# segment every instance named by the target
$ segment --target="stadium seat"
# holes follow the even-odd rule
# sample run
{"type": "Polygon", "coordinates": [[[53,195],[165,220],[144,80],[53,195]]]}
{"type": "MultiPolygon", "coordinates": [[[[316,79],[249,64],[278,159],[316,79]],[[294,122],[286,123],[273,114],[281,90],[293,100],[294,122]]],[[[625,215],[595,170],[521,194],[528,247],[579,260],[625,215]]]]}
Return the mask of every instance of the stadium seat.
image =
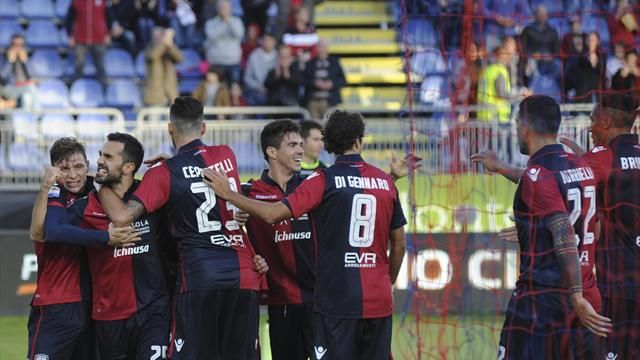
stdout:
{"type": "Polygon", "coordinates": [[[440,75],[430,75],[423,80],[420,91],[420,100],[422,103],[434,105],[441,105],[448,101],[448,93],[447,82],[445,77],[440,75]]]}
{"type": "Polygon", "coordinates": [[[348,84],[373,83],[406,84],[406,76],[402,69],[403,66],[402,61],[399,57],[369,57],[365,58],[341,58],[340,62],[345,74],[348,84]]]}
{"type": "Polygon", "coordinates": [[[146,65],[145,61],[144,52],[139,52],[135,59],[135,67],[136,73],[139,77],[144,79],[146,76],[146,65]]]}
{"type": "Polygon", "coordinates": [[[133,59],[130,53],[122,49],[108,49],[105,55],[105,72],[108,77],[121,77],[128,78],[135,77],[135,73],[133,59]]]}
{"type": "Polygon", "coordinates": [[[55,79],[50,79],[38,83],[37,91],[40,104],[43,108],[61,108],[69,106],[68,93],[67,86],[61,80],[55,79]]]}
{"type": "Polygon", "coordinates": [[[38,120],[36,115],[31,113],[17,111],[12,114],[11,119],[12,126],[15,138],[19,141],[24,140],[30,141],[34,141],[38,139],[38,120]]]}
{"type": "Polygon", "coordinates": [[[610,36],[608,24],[605,18],[598,16],[585,16],[583,19],[583,33],[596,32],[600,36],[601,47],[607,49],[610,42],[610,36]]]}
{"type": "Polygon", "coordinates": [[[320,26],[331,25],[378,25],[382,23],[390,23],[392,18],[387,12],[386,3],[381,1],[326,1],[315,7],[315,23],[320,26]]]}
{"type": "Polygon", "coordinates": [[[82,139],[87,139],[98,140],[103,139],[112,127],[108,116],[101,114],[79,114],[77,120],[78,125],[77,128],[77,135],[82,139]]]}
{"type": "Polygon", "coordinates": [[[109,84],[106,91],[106,105],[121,108],[130,108],[139,106],[142,104],[140,90],[132,80],[118,79],[109,84]]]}
{"type": "Polygon", "coordinates": [[[72,104],[77,107],[97,107],[102,106],[104,99],[104,95],[102,85],[97,80],[91,79],[78,79],[71,85],[70,92],[70,100],[72,104]]]}
{"type": "Polygon", "coordinates": [[[352,29],[318,29],[318,35],[322,38],[327,39],[330,44],[330,50],[332,54],[391,54],[399,52],[400,46],[396,39],[396,32],[392,29],[383,30],[381,29],[358,29],[355,31],[352,29]]]}
{"type": "Polygon", "coordinates": [[[49,19],[55,17],[55,13],[54,4],[52,0],[22,0],[21,12],[24,17],[29,18],[36,18],[49,19]]]}
{"type": "Polygon", "coordinates": [[[0,18],[6,18],[15,19],[19,17],[19,13],[20,1],[16,0],[0,0],[0,18]]]}
{"type": "MultiPolygon", "coordinates": [[[[103,145],[104,141],[90,141],[85,143],[85,151],[87,156],[87,160],[89,163],[89,171],[93,172],[97,170],[97,161],[100,155],[99,155],[103,145]]],[[[80,138],[81,140],[85,140],[81,137],[80,138]]]]}
{"type": "Polygon", "coordinates": [[[237,143],[232,143],[228,145],[233,151],[238,159],[244,159],[238,163],[239,171],[244,172],[255,173],[259,171],[264,168],[265,162],[261,155],[260,149],[255,143],[249,142],[241,142],[237,143]]]}
{"type": "Polygon", "coordinates": [[[545,5],[549,14],[554,15],[561,15],[566,13],[563,2],[563,0],[530,0],[530,7],[532,12],[535,11],[536,7],[540,5],[545,5]]]}
{"type": "Polygon", "coordinates": [[[195,50],[189,49],[182,49],[183,61],[177,64],[176,65],[176,70],[181,78],[192,78],[196,77],[198,78],[202,77],[199,67],[202,60],[199,55],[195,50]]]}
{"type": "Polygon", "coordinates": [[[48,20],[35,20],[30,22],[30,23],[25,34],[25,38],[28,45],[34,47],[57,47],[62,45],[58,29],[52,21],[48,20]]]}
{"type": "Polygon", "coordinates": [[[443,74],[447,72],[447,65],[440,51],[436,49],[431,48],[419,52],[414,55],[411,60],[411,71],[422,76],[437,74],[443,74]]]}
{"type": "MultiPolygon", "coordinates": [[[[436,28],[434,30],[432,23],[425,19],[410,19],[407,24],[406,33],[406,42],[411,47],[421,46],[422,47],[437,47],[439,43],[439,39],[436,28]]],[[[402,41],[405,39],[399,39],[402,41]]]]}
{"type": "Polygon", "coordinates": [[[73,0],[55,0],[55,13],[58,18],[63,19],[65,18],[67,14],[72,1],[73,0]]]}
{"type": "Polygon", "coordinates": [[[549,25],[558,32],[559,38],[562,39],[563,35],[569,32],[570,30],[569,21],[567,17],[555,17],[549,19],[549,25]]]}
{"type": "Polygon", "coordinates": [[[45,151],[32,143],[13,143],[9,146],[8,159],[8,167],[15,171],[41,171],[43,166],[47,163],[46,159],[47,159],[45,151]]]}
{"type": "Polygon", "coordinates": [[[232,14],[237,17],[242,18],[244,17],[244,13],[243,8],[241,2],[241,0],[231,0],[232,14]]]}
{"type": "Polygon", "coordinates": [[[63,76],[65,72],[65,65],[57,51],[49,49],[40,49],[35,51],[29,59],[28,68],[31,76],[37,78],[58,78],[63,76]]]}
{"type": "Polygon", "coordinates": [[[24,33],[24,31],[16,19],[0,19],[0,47],[5,48],[9,46],[11,38],[13,34],[24,33]]]}
{"type": "Polygon", "coordinates": [[[547,95],[554,98],[558,101],[561,101],[561,91],[559,86],[556,80],[551,77],[546,76],[542,75],[534,76],[531,85],[531,89],[535,95],[547,95]]]}
{"type": "Polygon", "coordinates": [[[191,95],[192,93],[202,80],[200,79],[181,79],[179,82],[179,91],[180,95],[191,95]]]}
{"type": "Polygon", "coordinates": [[[392,110],[399,110],[401,109],[407,95],[407,91],[406,87],[343,87],[341,91],[342,102],[340,106],[350,108],[382,108],[392,110]]]}
{"type": "MultiPolygon", "coordinates": [[[[85,59],[85,62],[83,70],[83,75],[90,77],[96,76],[96,68],[92,57],[90,53],[88,53],[85,59]]],[[[69,54],[65,72],[67,76],[73,76],[74,74],[75,59],[72,53],[69,54]]]]}
{"type": "Polygon", "coordinates": [[[73,117],[68,114],[44,114],[41,120],[41,129],[45,139],[49,141],[54,140],[61,137],[68,136],[75,136],[74,121],[73,117]]]}

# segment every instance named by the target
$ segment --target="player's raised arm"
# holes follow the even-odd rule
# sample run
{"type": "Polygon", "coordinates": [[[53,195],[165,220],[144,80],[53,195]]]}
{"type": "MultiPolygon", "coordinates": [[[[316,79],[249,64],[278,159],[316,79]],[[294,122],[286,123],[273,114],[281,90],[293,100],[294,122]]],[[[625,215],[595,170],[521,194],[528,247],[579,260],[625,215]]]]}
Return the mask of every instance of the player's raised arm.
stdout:
{"type": "Polygon", "coordinates": [[[45,218],[47,213],[48,195],[50,189],[62,175],[62,173],[58,167],[49,166],[45,169],[45,173],[43,177],[42,183],[32,210],[32,215],[29,232],[31,241],[45,242],[45,218]]]}
{"type": "Polygon", "coordinates": [[[570,301],[584,326],[597,335],[605,337],[611,332],[611,320],[598,314],[587,300],[582,296],[582,278],[577,246],[575,239],[575,234],[569,218],[566,213],[561,213],[550,216],[546,221],[546,225],[553,237],[554,251],[559,263],[564,276],[568,291],[570,301]]]}
{"type": "Polygon", "coordinates": [[[404,227],[402,226],[396,229],[390,231],[390,240],[389,269],[390,279],[392,284],[394,284],[396,280],[398,275],[404,258],[406,246],[405,243],[405,234],[404,227]]]}
{"type": "Polygon", "coordinates": [[[99,199],[106,213],[109,217],[116,227],[122,227],[131,224],[134,220],[142,215],[146,212],[145,208],[141,203],[136,200],[130,200],[125,203],[112,189],[106,186],[102,186],[98,194],[99,199]]]}
{"type": "Polygon", "coordinates": [[[498,158],[494,151],[488,150],[484,150],[471,156],[471,161],[477,163],[481,163],[487,170],[491,172],[495,172],[499,173],[512,182],[517,183],[524,172],[523,168],[516,167],[509,164],[505,162],[498,158]]]}
{"type": "Polygon", "coordinates": [[[211,187],[217,196],[229,202],[253,216],[255,216],[270,224],[276,223],[282,220],[293,217],[289,208],[281,202],[271,203],[250,199],[237,192],[232,191],[230,187],[228,178],[225,173],[211,169],[205,169],[203,172],[203,181],[211,187]]]}
{"type": "Polygon", "coordinates": [[[392,156],[390,164],[390,175],[394,181],[396,181],[408,175],[410,171],[416,170],[422,167],[422,158],[415,155],[411,154],[399,159],[392,152],[392,156]]]}

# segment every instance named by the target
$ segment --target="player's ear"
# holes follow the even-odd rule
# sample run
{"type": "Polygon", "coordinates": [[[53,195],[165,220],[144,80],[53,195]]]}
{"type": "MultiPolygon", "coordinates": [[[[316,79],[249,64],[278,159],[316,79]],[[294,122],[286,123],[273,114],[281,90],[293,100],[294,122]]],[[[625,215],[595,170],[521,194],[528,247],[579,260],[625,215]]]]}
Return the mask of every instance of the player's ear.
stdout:
{"type": "Polygon", "coordinates": [[[203,136],[205,134],[206,130],[206,123],[203,121],[201,126],[200,135],[203,136]]]}
{"type": "Polygon", "coordinates": [[[268,146],[266,149],[266,151],[268,158],[275,159],[276,157],[277,150],[276,148],[272,146],[268,146]]]}
{"type": "Polygon", "coordinates": [[[170,135],[173,135],[174,129],[174,127],[172,123],[170,122],[168,122],[168,131],[170,135]]]}

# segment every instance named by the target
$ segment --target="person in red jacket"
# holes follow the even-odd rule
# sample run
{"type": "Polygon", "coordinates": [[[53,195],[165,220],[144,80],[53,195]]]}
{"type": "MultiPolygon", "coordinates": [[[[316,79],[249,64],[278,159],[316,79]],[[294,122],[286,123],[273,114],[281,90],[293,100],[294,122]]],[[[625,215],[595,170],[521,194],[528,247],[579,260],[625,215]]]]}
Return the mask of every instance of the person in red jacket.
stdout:
{"type": "Polygon", "coordinates": [[[66,17],[66,27],[68,34],[69,47],[73,48],[75,60],[75,67],[74,80],[82,76],[87,52],[90,51],[95,64],[97,77],[104,86],[105,82],[104,56],[106,48],[111,42],[111,38],[108,30],[106,10],[106,0],[97,0],[93,1],[81,0],[73,0],[66,17]]]}

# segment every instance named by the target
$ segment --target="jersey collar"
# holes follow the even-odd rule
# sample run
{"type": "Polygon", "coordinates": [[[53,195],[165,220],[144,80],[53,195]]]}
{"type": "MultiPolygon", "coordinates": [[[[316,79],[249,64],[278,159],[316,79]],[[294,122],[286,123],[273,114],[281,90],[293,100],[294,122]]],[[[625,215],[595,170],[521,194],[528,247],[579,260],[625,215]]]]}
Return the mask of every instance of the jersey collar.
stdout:
{"type": "Polygon", "coordinates": [[[555,153],[564,153],[563,145],[561,144],[549,144],[551,145],[546,145],[541,148],[533,154],[531,155],[528,163],[533,165],[534,160],[540,157],[555,153]]]}
{"type": "Polygon", "coordinates": [[[360,154],[350,154],[348,155],[340,155],[336,158],[335,163],[348,163],[365,162],[360,154]]]}
{"type": "Polygon", "coordinates": [[[179,153],[182,152],[191,150],[196,148],[200,146],[204,146],[204,144],[200,139],[196,139],[180,147],[178,150],[179,153]]]}
{"type": "Polygon", "coordinates": [[[614,145],[622,142],[623,143],[629,143],[638,144],[639,142],[638,135],[629,133],[627,134],[622,134],[617,136],[613,139],[610,141],[609,145],[614,145]]]}
{"type": "Polygon", "coordinates": [[[287,190],[285,191],[281,188],[277,182],[268,176],[268,169],[264,169],[261,176],[261,181],[269,185],[277,188],[284,191],[282,192],[286,194],[291,193],[296,186],[301,180],[299,173],[294,173],[293,175],[287,183],[287,190]]]}

